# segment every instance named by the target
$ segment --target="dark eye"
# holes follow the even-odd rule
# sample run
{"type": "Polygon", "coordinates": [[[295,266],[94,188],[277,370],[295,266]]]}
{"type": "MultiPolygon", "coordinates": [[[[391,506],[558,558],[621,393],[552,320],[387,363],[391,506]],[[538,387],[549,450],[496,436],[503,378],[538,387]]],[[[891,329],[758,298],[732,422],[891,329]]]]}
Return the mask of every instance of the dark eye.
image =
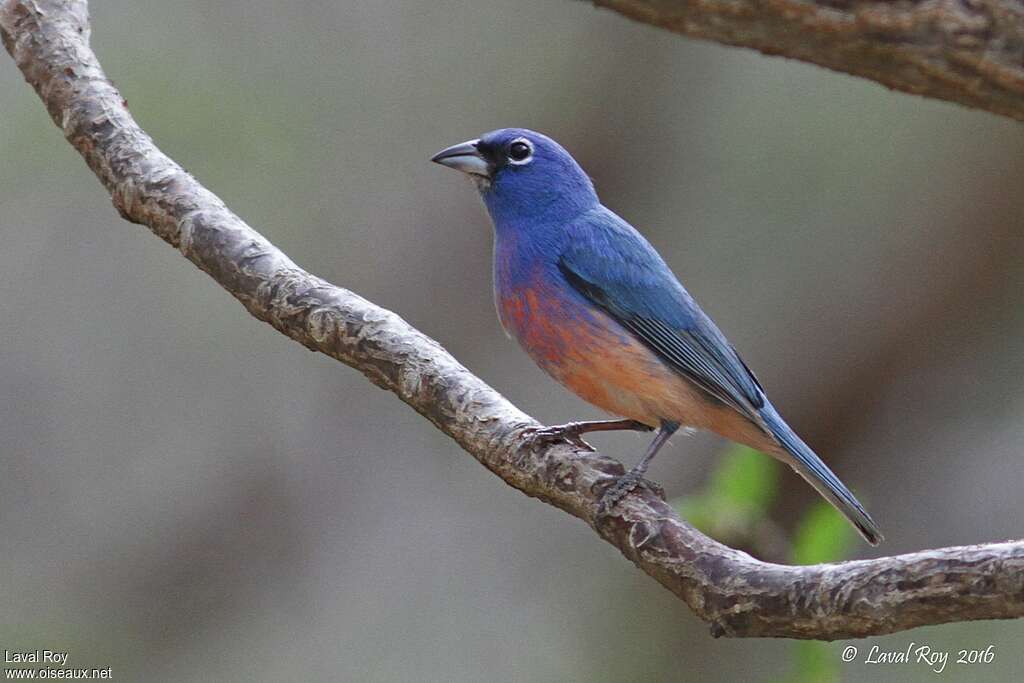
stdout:
{"type": "Polygon", "coordinates": [[[529,158],[532,153],[532,148],[527,142],[520,140],[516,140],[510,145],[508,154],[510,159],[513,161],[521,162],[529,158]]]}

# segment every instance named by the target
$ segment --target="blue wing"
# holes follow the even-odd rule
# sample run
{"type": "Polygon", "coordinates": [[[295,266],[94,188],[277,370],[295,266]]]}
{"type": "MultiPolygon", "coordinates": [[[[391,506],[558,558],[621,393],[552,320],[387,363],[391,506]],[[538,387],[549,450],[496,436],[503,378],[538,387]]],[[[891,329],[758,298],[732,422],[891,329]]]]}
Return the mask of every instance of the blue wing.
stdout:
{"type": "Polygon", "coordinates": [[[603,207],[589,213],[568,228],[570,238],[558,262],[559,269],[568,282],[584,296],[609,314],[680,373],[713,397],[761,425],[759,411],[765,404],[763,391],[757,380],[716,326],[700,309],[654,249],[639,233],[611,211],[603,207]]]}
{"type": "Polygon", "coordinates": [[[610,315],[675,369],[715,399],[733,408],[770,434],[791,456],[789,462],[794,469],[850,519],[869,543],[876,546],[883,538],[875,523],[857,500],[835,475],[789,427],[766,400],[760,384],[716,326],[700,309],[649,243],[621,218],[602,207],[588,213],[567,228],[567,244],[558,261],[559,270],[572,287],[610,315]]]}

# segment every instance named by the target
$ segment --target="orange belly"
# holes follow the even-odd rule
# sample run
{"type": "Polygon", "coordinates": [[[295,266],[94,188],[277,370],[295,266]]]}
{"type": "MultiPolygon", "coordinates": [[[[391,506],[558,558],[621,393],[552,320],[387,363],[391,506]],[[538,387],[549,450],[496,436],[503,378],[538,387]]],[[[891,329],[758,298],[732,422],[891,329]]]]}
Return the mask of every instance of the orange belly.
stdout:
{"type": "Polygon", "coordinates": [[[733,409],[710,397],[687,380],[607,314],[592,308],[580,315],[579,302],[540,294],[536,289],[526,288],[499,301],[499,312],[503,324],[542,369],[586,401],[614,415],[630,418],[657,428],[664,419],[684,426],[709,430],[731,439],[762,450],[771,450],[778,447],[759,427],[733,409]]]}

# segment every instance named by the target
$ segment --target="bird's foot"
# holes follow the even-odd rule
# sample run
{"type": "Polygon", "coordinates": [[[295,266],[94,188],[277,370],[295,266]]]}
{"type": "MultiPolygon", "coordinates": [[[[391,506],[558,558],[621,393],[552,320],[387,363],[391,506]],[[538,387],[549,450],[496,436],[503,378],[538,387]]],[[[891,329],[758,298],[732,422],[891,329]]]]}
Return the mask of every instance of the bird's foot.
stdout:
{"type": "Polygon", "coordinates": [[[641,483],[652,490],[655,494],[664,500],[665,496],[664,490],[659,484],[645,479],[642,472],[631,470],[619,478],[610,486],[604,492],[599,500],[597,513],[599,517],[607,516],[625,496],[638,487],[641,483]]]}
{"type": "Polygon", "coordinates": [[[582,438],[582,434],[586,432],[587,423],[581,422],[570,422],[565,424],[542,427],[532,427],[524,431],[524,437],[531,448],[537,450],[545,446],[561,441],[566,441],[581,450],[594,453],[595,449],[582,438]]]}

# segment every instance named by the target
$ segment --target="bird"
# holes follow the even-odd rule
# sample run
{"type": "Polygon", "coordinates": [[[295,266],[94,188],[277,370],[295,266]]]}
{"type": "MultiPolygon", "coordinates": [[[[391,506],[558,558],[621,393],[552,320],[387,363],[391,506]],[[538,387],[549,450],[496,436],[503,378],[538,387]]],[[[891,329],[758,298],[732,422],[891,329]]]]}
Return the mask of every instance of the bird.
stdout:
{"type": "Polygon", "coordinates": [[[770,455],[790,466],[847,518],[869,544],[876,545],[884,539],[877,525],[848,488],[788,425],[768,399],[764,388],[714,322],[707,316],[650,243],[635,228],[601,203],[591,180],[569,152],[551,138],[524,128],[503,128],[441,150],[430,161],[465,173],[474,181],[494,227],[493,274],[494,297],[501,324],[547,374],[586,401],[618,419],[582,421],[538,429],[534,436],[549,440],[565,439],[586,447],[582,434],[615,430],[655,431],[655,436],[638,463],[604,490],[598,502],[598,515],[610,515],[618,503],[642,481],[650,462],[678,429],[707,430],[770,455]]]}

